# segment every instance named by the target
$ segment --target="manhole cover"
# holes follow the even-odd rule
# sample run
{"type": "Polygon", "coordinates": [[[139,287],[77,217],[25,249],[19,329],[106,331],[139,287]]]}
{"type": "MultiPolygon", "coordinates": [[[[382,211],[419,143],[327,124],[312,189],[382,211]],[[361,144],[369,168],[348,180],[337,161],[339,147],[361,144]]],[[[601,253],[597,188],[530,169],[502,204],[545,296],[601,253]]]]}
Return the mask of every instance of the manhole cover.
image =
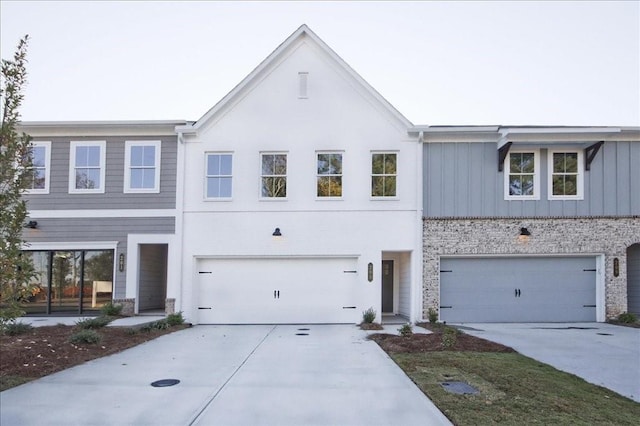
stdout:
{"type": "Polygon", "coordinates": [[[607,336],[612,336],[612,334],[608,333],[597,333],[598,335],[607,336]]]}
{"type": "Polygon", "coordinates": [[[297,336],[307,336],[310,334],[306,333],[296,333],[297,336]]]}
{"type": "Polygon", "coordinates": [[[451,393],[458,394],[478,394],[479,392],[477,389],[468,384],[464,382],[442,382],[441,384],[445,390],[451,393]]]}
{"type": "Polygon", "coordinates": [[[177,379],[161,379],[163,380],[158,380],[151,383],[151,386],[156,387],[166,387],[173,386],[181,382],[177,379]]]}

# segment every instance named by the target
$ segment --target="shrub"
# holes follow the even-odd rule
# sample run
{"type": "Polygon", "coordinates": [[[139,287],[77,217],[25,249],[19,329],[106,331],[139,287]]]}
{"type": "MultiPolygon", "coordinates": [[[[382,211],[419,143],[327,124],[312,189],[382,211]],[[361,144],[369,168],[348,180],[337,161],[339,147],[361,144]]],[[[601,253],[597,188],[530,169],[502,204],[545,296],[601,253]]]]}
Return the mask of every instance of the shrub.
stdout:
{"type": "Polygon", "coordinates": [[[451,349],[456,345],[459,332],[457,329],[450,327],[445,327],[442,334],[442,346],[447,349],[451,349]]]}
{"type": "Polygon", "coordinates": [[[98,343],[101,339],[101,336],[95,330],[87,329],[82,330],[75,333],[70,336],[69,341],[74,344],[79,344],[83,343],[92,344],[98,343]]]}
{"type": "Polygon", "coordinates": [[[429,308],[428,311],[428,317],[429,323],[434,324],[437,322],[438,316],[438,312],[433,308],[429,308]]]}
{"type": "Polygon", "coordinates": [[[627,313],[623,313],[618,316],[618,320],[620,323],[631,324],[637,322],[637,316],[632,313],[631,313],[625,312],[627,313]]]}
{"type": "Polygon", "coordinates": [[[411,337],[413,334],[412,325],[407,323],[400,327],[398,330],[401,336],[406,337],[411,337]]]}
{"type": "Polygon", "coordinates": [[[128,335],[132,336],[138,334],[138,329],[132,327],[130,328],[125,329],[125,333],[128,335]]]}
{"type": "Polygon", "coordinates": [[[363,323],[373,323],[376,317],[376,312],[371,306],[370,308],[363,312],[363,323]]]}
{"type": "Polygon", "coordinates": [[[82,329],[98,329],[104,327],[114,319],[104,316],[100,316],[95,318],[89,318],[76,322],[76,326],[82,329]]]}
{"type": "Polygon", "coordinates": [[[24,334],[32,330],[34,328],[29,324],[21,322],[14,322],[5,325],[4,330],[4,334],[10,336],[14,336],[24,334]]]}
{"type": "Polygon", "coordinates": [[[184,322],[185,321],[183,317],[182,312],[176,312],[178,313],[169,314],[166,319],[166,323],[167,322],[169,326],[174,326],[183,324],[184,322]]]}
{"type": "Polygon", "coordinates": [[[102,306],[101,311],[102,315],[107,316],[119,316],[123,308],[123,304],[113,304],[112,302],[108,302],[102,306]]]}

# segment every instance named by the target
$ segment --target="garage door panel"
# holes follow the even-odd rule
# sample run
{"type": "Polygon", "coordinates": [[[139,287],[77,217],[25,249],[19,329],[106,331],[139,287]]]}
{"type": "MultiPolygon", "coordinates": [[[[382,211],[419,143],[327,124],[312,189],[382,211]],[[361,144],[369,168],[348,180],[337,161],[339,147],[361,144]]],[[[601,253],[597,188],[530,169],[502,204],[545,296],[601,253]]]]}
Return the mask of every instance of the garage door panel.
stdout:
{"type": "Polygon", "coordinates": [[[207,308],[199,310],[199,323],[290,323],[357,322],[357,316],[353,310],[342,309],[347,306],[354,306],[357,298],[357,258],[262,258],[258,259],[210,259],[200,261],[199,268],[212,272],[201,279],[198,306],[207,308]]]}
{"type": "Polygon", "coordinates": [[[595,257],[557,257],[541,258],[515,257],[513,258],[441,258],[441,283],[440,287],[441,319],[452,322],[524,322],[595,321],[596,316],[595,301],[595,257]]]}

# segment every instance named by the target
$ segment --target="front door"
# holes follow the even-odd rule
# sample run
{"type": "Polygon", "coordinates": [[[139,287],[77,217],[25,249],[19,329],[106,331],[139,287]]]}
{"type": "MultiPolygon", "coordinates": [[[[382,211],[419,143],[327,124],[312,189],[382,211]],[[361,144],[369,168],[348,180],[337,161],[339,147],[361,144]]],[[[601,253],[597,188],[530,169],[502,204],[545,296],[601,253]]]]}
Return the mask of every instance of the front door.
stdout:
{"type": "Polygon", "coordinates": [[[382,260],[382,313],[393,313],[393,279],[394,273],[393,269],[394,265],[394,260],[382,260]]]}

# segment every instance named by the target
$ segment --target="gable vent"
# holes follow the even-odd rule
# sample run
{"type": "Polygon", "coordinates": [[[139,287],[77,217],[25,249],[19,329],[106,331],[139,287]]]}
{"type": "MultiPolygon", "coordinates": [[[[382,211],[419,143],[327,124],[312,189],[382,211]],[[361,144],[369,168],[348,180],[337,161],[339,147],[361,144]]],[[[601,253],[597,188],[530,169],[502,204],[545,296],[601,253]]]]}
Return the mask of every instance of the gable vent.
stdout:
{"type": "Polygon", "coordinates": [[[308,79],[309,73],[307,72],[299,72],[298,75],[299,91],[298,98],[301,99],[307,99],[308,97],[308,79]]]}

